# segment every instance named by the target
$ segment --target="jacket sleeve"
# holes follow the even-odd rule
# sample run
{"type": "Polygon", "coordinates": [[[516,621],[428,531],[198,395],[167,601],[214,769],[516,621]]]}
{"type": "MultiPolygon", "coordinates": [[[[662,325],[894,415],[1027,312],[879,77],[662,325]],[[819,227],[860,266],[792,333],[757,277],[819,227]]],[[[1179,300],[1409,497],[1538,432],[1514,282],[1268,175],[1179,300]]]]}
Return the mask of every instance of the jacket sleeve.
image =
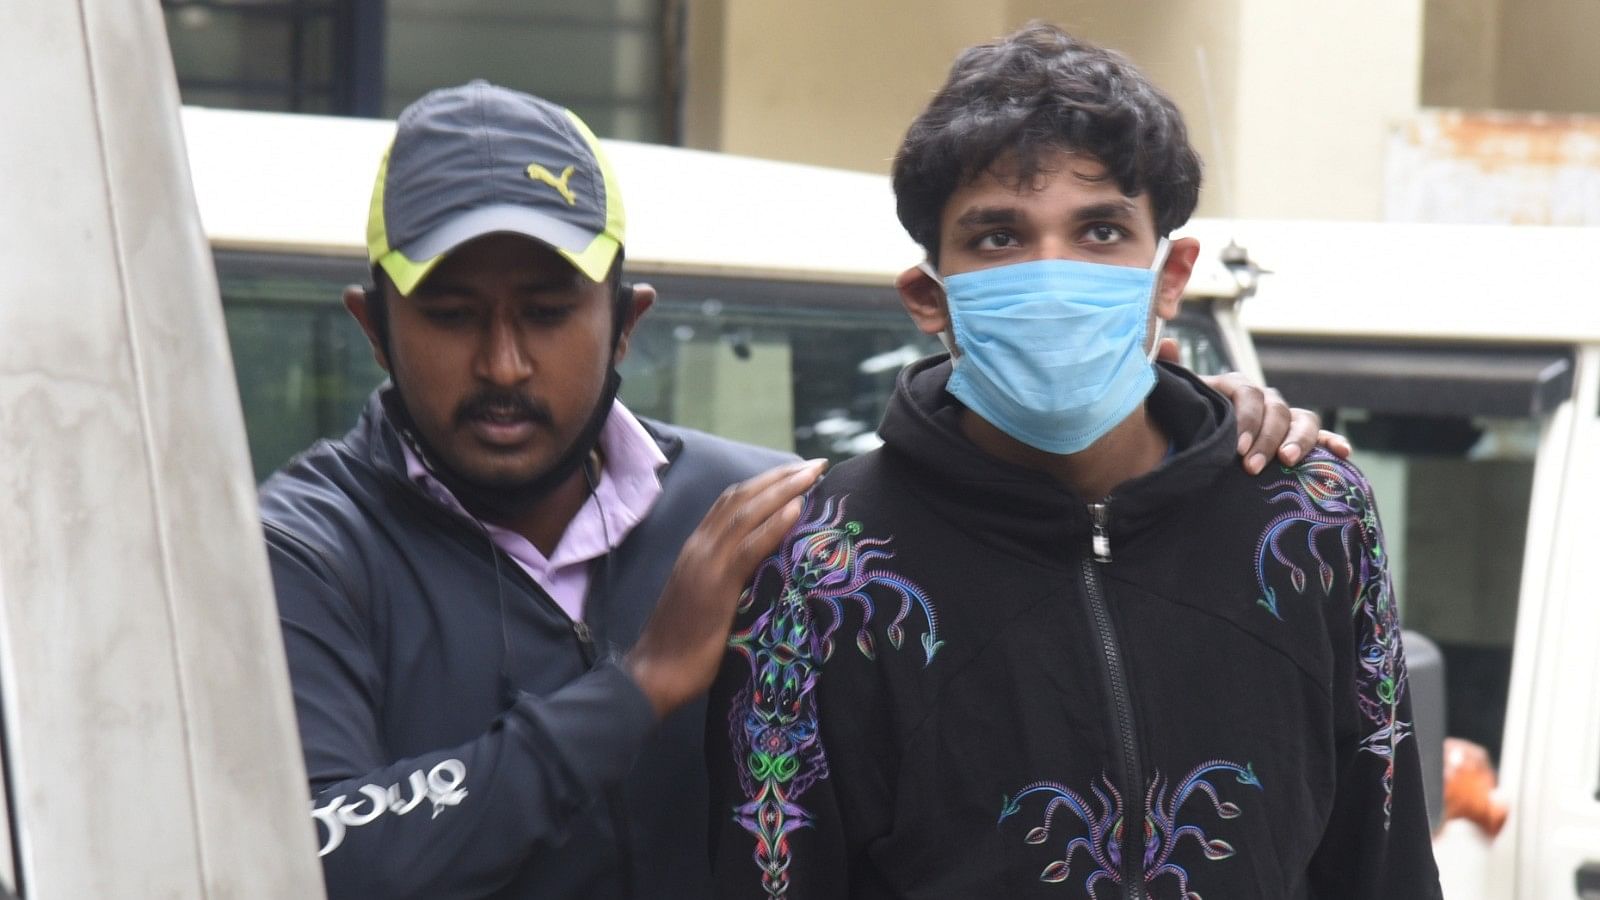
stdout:
{"type": "Polygon", "coordinates": [[[1352,581],[1353,605],[1334,602],[1325,605],[1334,648],[1334,711],[1336,796],[1327,827],[1309,871],[1314,897],[1330,900],[1361,900],[1404,897],[1430,900],[1441,896],[1425,803],[1420,757],[1412,716],[1397,603],[1388,569],[1388,559],[1370,487],[1353,467],[1349,469],[1353,489],[1348,496],[1365,505],[1359,540],[1350,545],[1352,581]]]}
{"type": "Polygon", "coordinates": [[[509,881],[532,849],[561,842],[570,819],[626,774],[655,721],[648,701],[627,674],[613,664],[602,664],[551,695],[521,694],[479,737],[399,761],[385,755],[379,724],[385,690],[352,586],[327,556],[286,532],[268,528],[268,548],[312,798],[311,811],[330,898],[465,898],[486,896],[509,881]]]}
{"type": "Polygon", "coordinates": [[[711,793],[710,838],[715,896],[729,898],[782,897],[795,900],[848,897],[850,878],[848,840],[840,810],[839,784],[830,771],[828,738],[833,737],[818,712],[826,656],[814,613],[774,557],[759,570],[734,625],[724,663],[712,689],[707,709],[706,742],[711,793]]]}

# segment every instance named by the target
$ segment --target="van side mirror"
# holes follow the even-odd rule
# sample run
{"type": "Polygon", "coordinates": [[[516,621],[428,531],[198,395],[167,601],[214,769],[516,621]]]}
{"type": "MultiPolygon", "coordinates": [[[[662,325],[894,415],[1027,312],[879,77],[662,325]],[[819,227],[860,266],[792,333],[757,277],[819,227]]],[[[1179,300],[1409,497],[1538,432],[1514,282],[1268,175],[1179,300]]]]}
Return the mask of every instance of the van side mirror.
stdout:
{"type": "Polygon", "coordinates": [[[1413,719],[1414,735],[1421,758],[1423,781],[1430,828],[1437,831],[1443,823],[1444,765],[1444,743],[1447,732],[1444,658],[1437,644],[1421,633],[1405,630],[1402,636],[1405,649],[1413,719]]]}

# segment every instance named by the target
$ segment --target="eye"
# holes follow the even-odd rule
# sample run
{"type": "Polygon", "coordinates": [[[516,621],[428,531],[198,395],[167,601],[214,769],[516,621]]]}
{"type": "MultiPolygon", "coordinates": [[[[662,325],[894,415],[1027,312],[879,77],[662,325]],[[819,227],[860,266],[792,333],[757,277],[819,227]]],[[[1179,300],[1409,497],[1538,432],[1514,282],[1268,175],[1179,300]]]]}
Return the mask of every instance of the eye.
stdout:
{"type": "Polygon", "coordinates": [[[474,319],[474,314],[470,309],[462,307],[429,307],[421,310],[421,315],[429,322],[437,326],[448,328],[462,326],[470,323],[474,319]]]}
{"type": "Polygon", "coordinates": [[[1019,242],[1013,233],[1003,230],[997,230],[982,235],[975,241],[974,246],[982,250],[992,250],[1005,249],[1018,246],[1019,242]]]}
{"type": "Polygon", "coordinates": [[[1126,232],[1118,226],[1107,223],[1096,223],[1087,228],[1085,235],[1090,243],[1099,244],[1107,244],[1114,243],[1126,236],[1126,232]]]}

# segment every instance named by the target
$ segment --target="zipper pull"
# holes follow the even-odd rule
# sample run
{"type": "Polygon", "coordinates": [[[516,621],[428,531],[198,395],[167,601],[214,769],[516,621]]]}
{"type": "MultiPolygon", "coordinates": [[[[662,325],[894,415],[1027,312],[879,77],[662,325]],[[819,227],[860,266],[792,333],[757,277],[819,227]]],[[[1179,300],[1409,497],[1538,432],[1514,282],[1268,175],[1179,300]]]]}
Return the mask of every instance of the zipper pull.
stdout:
{"type": "Polygon", "coordinates": [[[593,638],[592,633],[587,623],[581,620],[575,620],[572,624],[572,629],[578,641],[586,646],[593,646],[593,638]]]}
{"type": "Polygon", "coordinates": [[[1088,509],[1092,523],[1092,549],[1095,560],[1100,563],[1112,563],[1111,546],[1108,525],[1109,513],[1108,504],[1104,502],[1088,503],[1088,509]]]}

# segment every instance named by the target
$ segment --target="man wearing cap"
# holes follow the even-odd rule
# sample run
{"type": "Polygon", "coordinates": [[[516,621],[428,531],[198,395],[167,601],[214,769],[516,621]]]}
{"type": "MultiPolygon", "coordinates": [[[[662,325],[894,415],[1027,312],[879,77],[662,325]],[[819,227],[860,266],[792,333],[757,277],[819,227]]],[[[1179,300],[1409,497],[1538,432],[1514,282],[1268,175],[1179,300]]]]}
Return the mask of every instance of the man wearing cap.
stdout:
{"type": "MultiPolygon", "coordinates": [[[[261,502],[327,884],[332,898],[461,897],[697,897],[709,894],[701,699],[721,658],[739,591],[799,514],[799,497],[821,470],[784,455],[633,417],[617,399],[617,365],[655,292],[619,282],[625,221],[614,175],[591,132],[571,112],[527,95],[478,82],[426,95],[404,111],[374,186],[368,233],[374,287],[347,289],[345,300],[390,376],[344,439],[314,445],[263,484],[261,502]]],[[[1271,398],[1260,445],[1269,455],[1287,430],[1288,408],[1271,398]]],[[[1296,419],[1294,452],[1304,452],[1316,432],[1315,417],[1296,419]]],[[[1265,395],[1252,387],[1243,396],[1261,407],[1265,395]]]]}
{"type": "Polygon", "coordinates": [[[705,883],[703,830],[675,826],[674,801],[689,817],[702,796],[698,712],[668,716],[710,682],[740,585],[793,519],[791,500],[813,481],[819,467],[794,463],[729,489],[790,457],[635,418],[614,399],[630,331],[654,295],[619,285],[624,217],[614,178],[591,132],[571,113],[539,99],[477,83],[428,95],[406,110],[375,185],[368,232],[376,288],[345,297],[391,377],[344,440],[319,443],[266,482],[261,501],[329,893],[350,898],[689,896],[705,883]]]}

